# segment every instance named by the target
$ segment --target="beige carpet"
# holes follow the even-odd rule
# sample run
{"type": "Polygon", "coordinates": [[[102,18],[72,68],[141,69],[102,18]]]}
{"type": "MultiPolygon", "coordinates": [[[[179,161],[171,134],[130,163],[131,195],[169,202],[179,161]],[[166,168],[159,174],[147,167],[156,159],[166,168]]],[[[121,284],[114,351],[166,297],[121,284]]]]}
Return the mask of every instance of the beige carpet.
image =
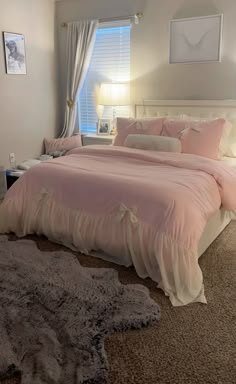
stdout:
{"type": "MultiPolygon", "coordinates": [[[[149,287],[152,297],[160,304],[162,312],[161,321],[156,326],[146,329],[113,335],[106,342],[106,348],[110,364],[108,384],[236,384],[236,222],[232,222],[199,260],[203,271],[206,295],[208,300],[208,305],[194,304],[186,307],[176,308],[171,307],[168,299],[156,288],[154,283],[148,279],[144,281],[139,279],[132,268],[126,269],[89,257],[79,255],[79,259],[82,265],[95,267],[104,266],[112,266],[118,269],[120,273],[120,280],[124,283],[142,283],[149,287]]],[[[43,250],[54,250],[62,247],[51,243],[44,239],[37,239],[38,246],[43,250]]],[[[9,380],[3,384],[19,384],[19,381],[9,380]]]]}

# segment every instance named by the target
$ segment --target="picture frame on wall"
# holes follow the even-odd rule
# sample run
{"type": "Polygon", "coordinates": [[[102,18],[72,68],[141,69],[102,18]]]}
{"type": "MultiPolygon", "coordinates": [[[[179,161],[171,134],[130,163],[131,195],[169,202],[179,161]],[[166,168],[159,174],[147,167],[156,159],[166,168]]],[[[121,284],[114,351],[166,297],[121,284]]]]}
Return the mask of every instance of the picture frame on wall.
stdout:
{"type": "Polygon", "coordinates": [[[111,120],[107,119],[99,119],[97,125],[97,134],[100,135],[110,135],[111,129],[111,120]]]}
{"type": "Polygon", "coordinates": [[[183,63],[184,64],[200,63],[221,62],[221,56],[222,35],[223,27],[223,14],[215,15],[196,17],[181,19],[175,19],[170,21],[170,39],[169,62],[171,64],[183,63]]]}
{"type": "Polygon", "coordinates": [[[3,32],[3,40],[5,56],[6,74],[22,75],[26,75],[26,63],[25,42],[25,38],[23,34],[8,32],[3,32]]]}

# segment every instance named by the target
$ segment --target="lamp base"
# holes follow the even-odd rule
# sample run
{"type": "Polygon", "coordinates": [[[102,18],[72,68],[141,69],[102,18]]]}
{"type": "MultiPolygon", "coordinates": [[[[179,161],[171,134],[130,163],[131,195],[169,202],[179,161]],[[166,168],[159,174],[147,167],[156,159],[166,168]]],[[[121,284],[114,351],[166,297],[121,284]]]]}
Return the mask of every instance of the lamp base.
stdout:
{"type": "Polygon", "coordinates": [[[113,127],[110,132],[110,135],[115,136],[117,133],[116,127],[113,126],[113,127]]]}
{"type": "Polygon", "coordinates": [[[114,106],[112,106],[113,119],[112,122],[112,128],[110,132],[111,135],[115,136],[117,132],[116,129],[115,123],[116,119],[116,107],[114,106]]]}

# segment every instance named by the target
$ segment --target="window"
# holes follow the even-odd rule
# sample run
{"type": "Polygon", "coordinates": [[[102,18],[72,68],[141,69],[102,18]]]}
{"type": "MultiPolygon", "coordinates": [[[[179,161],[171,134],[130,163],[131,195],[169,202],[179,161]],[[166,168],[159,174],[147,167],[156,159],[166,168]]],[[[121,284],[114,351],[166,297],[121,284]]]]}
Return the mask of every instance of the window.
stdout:
{"type": "MultiPolygon", "coordinates": [[[[130,80],[130,37],[131,25],[126,22],[126,25],[117,25],[117,23],[102,24],[96,33],[96,40],[89,70],[79,97],[78,104],[79,110],[80,132],[87,133],[96,132],[96,126],[98,118],[96,110],[96,93],[101,83],[106,82],[126,82],[130,80]]],[[[129,117],[129,107],[124,106],[122,107],[116,107],[116,115],[123,117],[129,117]]],[[[102,117],[106,119],[112,119],[112,107],[105,107],[104,112],[102,117]]]]}

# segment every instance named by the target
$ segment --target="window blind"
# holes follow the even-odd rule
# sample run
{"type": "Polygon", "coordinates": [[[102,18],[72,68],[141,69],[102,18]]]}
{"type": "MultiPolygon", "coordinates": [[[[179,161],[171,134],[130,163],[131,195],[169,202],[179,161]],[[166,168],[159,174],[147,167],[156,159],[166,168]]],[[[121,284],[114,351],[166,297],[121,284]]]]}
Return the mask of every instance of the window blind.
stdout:
{"type": "MultiPolygon", "coordinates": [[[[130,80],[130,37],[131,25],[117,25],[117,22],[112,25],[110,23],[105,26],[105,22],[97,31],[95,45],[90,65],[83,87],[79,96],[78,105],[79,115],[80,131],[83,133],[96,132],[96,126],[98,118],[96,110],[96,93],[101,83],[106,82],[126,82],[130,80]]],[[[121,107],[116,107],[116,115],[122,117],[129,117],[129,107],[123,106],[121,107]]],[[[112,119],[113,115],[112,107],[104,107],[104,112],[102,118],[107,119],[112,119]]]]}

